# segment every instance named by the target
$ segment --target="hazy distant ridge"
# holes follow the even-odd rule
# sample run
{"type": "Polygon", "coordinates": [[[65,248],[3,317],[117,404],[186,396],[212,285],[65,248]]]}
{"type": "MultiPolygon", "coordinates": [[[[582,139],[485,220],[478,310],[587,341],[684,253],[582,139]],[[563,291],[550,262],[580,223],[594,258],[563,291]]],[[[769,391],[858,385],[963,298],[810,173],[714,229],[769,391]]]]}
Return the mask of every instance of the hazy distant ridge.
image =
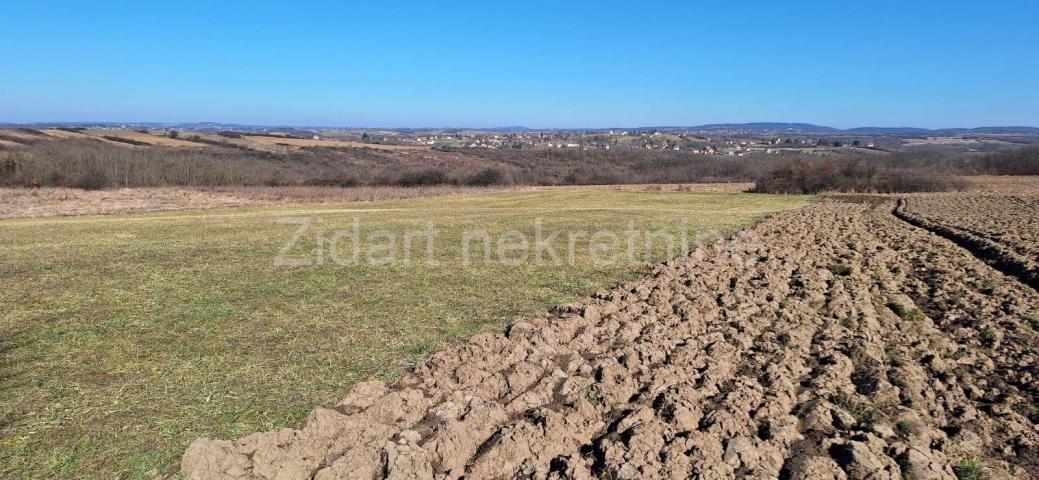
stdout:
{"type": "Polygon", "coordinates": [[[1039,127],[1021,126],[991,126],[971,128],[956,128],[930,129],[914,127],[862,127],[843,129],[806,123],[790,122],[761,122],[709,124],[690,126],[620,127],[606,128],[530,128],[522,126],[488,127],[343,127],[321,126],[269,126],[211,122],[46,122],[22,124],[0,122],[0,126],[9,128],[18,127],[52,128],[57,127],[87,127],[165,128],[204,131],[232,130],[241,131],[271,131],[327,129],[385,130],[403,132],[413,132],[434,130],[443,131],[483,131],[506,132],[555,131],[645,131],[649,130],[670,131],[728,132],[737,131],[752,133],[816,133],[876,135],[938,135],[972,133],[1039,133],[1039,127]]]}

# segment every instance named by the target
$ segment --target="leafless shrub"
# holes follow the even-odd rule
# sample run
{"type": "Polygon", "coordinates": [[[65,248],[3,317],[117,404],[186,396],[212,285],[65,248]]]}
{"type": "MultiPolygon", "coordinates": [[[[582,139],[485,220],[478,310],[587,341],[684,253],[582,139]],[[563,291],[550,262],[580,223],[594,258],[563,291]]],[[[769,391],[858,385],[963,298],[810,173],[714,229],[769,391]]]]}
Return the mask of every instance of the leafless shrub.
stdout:
{"type": "Polygon", "coordinates": [[[7,170],[14,172],[1,178],[2,185],[19,186],[69,186],[83,188],[98,188],[177,185],[202,186],[262,184],[265,179],[278,177],[284,171],[269,161],[260,161],[225,149],[204,151],[158,147],[132,149],[106,144],[96,140],[77,139],[71,140],[37,142],[20,152],[0,152],[0,163],[14,165],[7,170]]]}
{"type": "Polygon", "coordinates": [[[1022,148],[991,153],[976,159],[973,163],[973,170],[978,173],[1001,175],[1039,175],[1039,146],[1029,146],[1022,148]]]}
{"type": "Polygon", "coordinates": [[[926,192],[956,190],[962,190],[967,185],[962,180],[950,175],[935,174],[921,169],[902,168],[885,166],[860,158],[820,158],[812,159],[800,157],[782,163],[767,170],[757,177],[755,191],[765,193],[811,194],[830,191],[883,193],[900,192],[926,192]]]}
{"type": "Polygon", "coordinates": [[[789,192],[846,191],[933,191],[959,187],[951,177],[963,173],[1033,173],[1038,149],[986,155],[951,155],[933,152],[880,155],[835,154],[824,157],[803,158],[797,154],[729,156],[708,156],[689,152],[633,149],[594,150],[560,149],[443,149],[408,155],[368,148],[340,147],[313,147],[268,151],[251,148],[229,133],[218,138],[184,134],[180,136],[205,146],[187,149],[155,145],[132,149],[91,138],[60,139],[19,136],[19,145],[0,150],[0,186],[80,186],[91,188],[167,186],[402,186],[411,188],[435,185],[558,185],[663,184],[759,181],[761,191],[789,192]]]}
{"type": "Polygon", "coordinates": [[[458,150],[460,154],[499,164],[508,171],[514,183],[550,185],[577,184],[658,183],[683,183],[744,181],[755,177],[754,172],[777,161],[776,156],[754,154],[743,157],[723,157],[699,155],[688,152],[638,150],[599,150],[587,151],[563,149],[521,150],[506,149],[486,151],[458,150]]]}
{"type": "Polygon", "coordinates": [[[495,167],[489,167],[481,170],[465,178],[461,183],[470,186],[483,186],[500,185],[505,183],[505,173],[501,168],[495,167]]]}
{"type": "Polygon", "coordinates": [[[303,185],[308,186],[319,186],[332,187],[349,188],[358,186],[360,183],[355,177],[342,172],[340,172],[316,178],[309,179],[303,182],[303,185]]]}
{"type": "Polygon", "coordinates": [[[432,168],[417,170],[406,172],[399,176],[395,183],[404,187],[411,187],[441,185],[449,183],[447,175],[443,170],[432,168]]]}

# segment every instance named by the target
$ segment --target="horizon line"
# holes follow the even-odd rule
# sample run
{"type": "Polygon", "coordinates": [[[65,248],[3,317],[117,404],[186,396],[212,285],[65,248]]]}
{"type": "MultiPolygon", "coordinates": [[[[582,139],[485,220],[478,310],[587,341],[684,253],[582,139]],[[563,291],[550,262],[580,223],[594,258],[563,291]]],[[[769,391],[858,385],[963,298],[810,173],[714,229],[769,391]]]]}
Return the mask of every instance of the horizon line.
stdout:
{"type": "Polygon", "coordinates": [[[158,125],[202,125],[206,124],[258,128],[329,129],[356,130],[495,130],[529,130],[533,131],[556,130],[624,130],[717,128],[765,125],[815,127],[839,131],[847,131],[865,129],[882,129],[886,130],[909,129],[933,131],[991,129],[1039,129],[1039,127],[1030,125],[982,125],[971,127],[943,127],[935,128],[906,125],[894,126],[867,125],[845,128],[807,122],[783,121],[718,122],[701,124],[592,127],[588,126],[572,127],[528,127],[524,125],[480,126],[377,126],[298,124],[272,124],[214,121],[157,121],[151,120],[143,121],[81,120],[67,121],[43,121],[21,122],[0,121],[0,125],[5,126],[22,127],[46,125],[111,125],[115,124],[158,125]]]}

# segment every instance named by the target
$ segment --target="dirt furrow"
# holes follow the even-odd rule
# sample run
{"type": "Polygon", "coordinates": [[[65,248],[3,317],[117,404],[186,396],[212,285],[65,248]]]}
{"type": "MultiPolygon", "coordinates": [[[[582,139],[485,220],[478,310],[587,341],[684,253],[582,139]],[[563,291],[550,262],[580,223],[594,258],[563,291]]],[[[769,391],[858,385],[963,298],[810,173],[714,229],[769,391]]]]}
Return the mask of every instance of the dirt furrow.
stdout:
{"type": "Polygon", "coordinates": [[[657,267],[650,275],[537,318],[514,323],[504,335],[482,335],[433,355],[395,384],[360,383],[334,409],[317,409],[303,427],[255,434],[236,440],[198,439],[183,457],[185,478],[269,479],[312,478],[835,478],[951,478],[976,466],[992,478],[1039,478],[1036,333],[1025,318],[1039,310],[1037,293],[992,269],[948,241],[892,217],[892,206],[828,202],[774,216],[731,240],[709,245],[657,267]]]}
{"type": "MultiPolygon", "coordinates": [[[[965,221],[961,219],[952,220],[948,212],[940,211],[929,215],[917,212],[918,209],[926,211],[936,199],[922,200],[916,197],[914,204],[924,204],[917,208],[909,208],[909,199],[900,199],[894,211],[895,216],[916,226],[930,231],[949,239],[1006,274],[1014,276],[1034,289],[1039,290],[1039,226],[1035,225],[1035,219],[1029,218],[1030,222],[1015,224],[1004,222],[989,222],[982,228],[972,227],[964,224],[972,220],[983,224],[985,220],[972,219],[965,221]],[[1010,238],[1002,238],[1009,235],[998,231],[1018,231],[1024,235],[1014,235],[1010,238]]],[[[993,203],[1011,203],[1010,210],[1019,209],[1033,214],[1039,201],[1033,201],[1034,205],[1023,207],[1017,204],[1026,200],[1009,197],[996,197],[1003,201],[989,201],[993,203]]],[[[992,209],[992,205],[987,205],[988,209],[992,209]]]]}

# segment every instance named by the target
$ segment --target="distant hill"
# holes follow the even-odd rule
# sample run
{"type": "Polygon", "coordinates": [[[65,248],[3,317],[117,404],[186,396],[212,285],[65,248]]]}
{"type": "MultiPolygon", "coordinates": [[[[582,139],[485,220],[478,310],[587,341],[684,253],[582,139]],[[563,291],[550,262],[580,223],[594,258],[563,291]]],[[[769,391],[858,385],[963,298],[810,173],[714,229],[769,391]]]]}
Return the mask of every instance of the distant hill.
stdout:
{"type": "MultiPolygon", "coordinates": [[[[934,135],[972,133],[1039,133],[1039,128],[1022,126],[932,129],[913,127],[862,127],[843,129],[807,123],[787,122],[751,122],[743,123],[709,124],[693,126],[639,127],[631,130],[642,131],[650,130],[667,131],[687,131],[720,132],[735,131],[755,133],[816,133],[874,135],[934,135]]],[[[595,129],[596,132],[608,129],[595,129]]],[[[613,130],[630,130],[620,129],[614,128],[613,130]]]]}
{"type": "Polygon", "coordinates": [[[529,132],[534,130],[530,128],[522,126],[507,126],[503,127],[497,127],[485,129],[488,131],[503,132],[529,132]]]}
{"type": "Polygon", "coordinates": [[[1035,127],[1019,126],[1010,126],[1008,127],[982,127],[970,129],[969,132],[980,133],[1039,133],[1039,128],[1035,127]]]}
{"type": "Polygon", "coordinates": [[[248,132],[293,131],[307,132],[324,129],[379,130],[409,133],[432,131],[454,132],[475,131],[514,133],[544,131],[596,132],[617,131],[679,131],[764,133],[806,133],[868,135],[948,135],[969,133],[988,134],[1010,133],[1023,134],[1039,134],[1039,127],[1019,126],[996,126],[988,127],[931,129],[912,127],[862,127],[843,129],[807,123],[791,122],[761,122],[708,124],[693,126],[620,127],[608,128],[553,128],[535,129],[522,126],[508,126],[487,128],[471,127],[388,127],[382,128],[314,126],[271,126],[210,122],[44,122],[23,124],[0,122],[0,127],[8,128],[21,127],[46,128],[64,127],[137,129],[142,128],[160,128],[190,131],[219,131],[226,130],[248,132]]]}
{"type": "Polygon", "coordinates": [[[709,124],[690,127],[686,127],[692,130],[712,131],[731,130],[740,130],[764,133],[765,132],[793,131],[804,132],[837,132],[841,130],[831,127],[823,126],[805,123],[771,122],[752,122],[750,123],[722,124],[709,124]]]}
{"type": "Polygon", "coordinates": [[[1017,126],[1010,126],[1008,127],[993,127],[959,128],[931,129],[908,127],[863,127],[844,130],[849,133],[874,134],[952,134],[975,133],[1039,133],[1039,128],[1035,127],[1017,126]]]}
{"type": "Polygon", "coordinates": [[[860,127],[849,129],[843,131],[848,133],[865,134],[925,134],[934,133],[933,130],[923,128],[907,127],[860,127]]]}
{"type": "Polygon", "coordinates": [[[688,127],[670,127],[666,129],[682,129],[708,131],[740,130],[758,133],[779,132],[828,133],[840,133],[874,135],[932,135],[974,133],[1039,133],[1039,127],[1018,126],[932,129],[913,127],[861,127],[846,129],[839,129],[831,127],[805,123],[755,122],[753,123],[729,124],[711,124],[688,127]]]}

